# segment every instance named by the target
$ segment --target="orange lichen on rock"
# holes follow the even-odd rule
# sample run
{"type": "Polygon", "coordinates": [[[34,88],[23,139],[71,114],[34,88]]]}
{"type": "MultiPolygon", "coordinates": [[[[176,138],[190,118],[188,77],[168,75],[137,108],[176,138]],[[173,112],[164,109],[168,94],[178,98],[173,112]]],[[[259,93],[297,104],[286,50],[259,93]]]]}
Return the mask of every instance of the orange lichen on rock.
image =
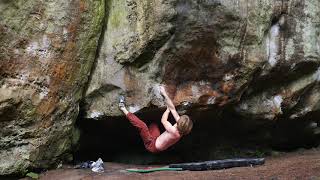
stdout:
{"type": "Polygon", "coordinates": [[[213,89],[211,84],[210,83],[196,82],[192,82],[194,83],[183,84],[185,85],[176,87],[176,93],[174,94],[174,98],[173,100],[175,104],[179,104],[182,102],[186,101],[194,103],[203,104],[201,105],[210,104],[215,104],[215,99],[221,96],[217,91],[218,90],[213,89]]]}
{"type": "Polygon", "coordinates": [[[146,85],[142,83],[141,83],[134,73],[131,72],[130,68],[128,68],[123,71],[125,72],[124,75],[123,80],[124,84],[127,94],[127,100],[128,104],[130,104],[136,102],[141,102],[141,99],[145,99],[143,98],[147,95],[141,92],[140,89],[144,89],[142,87],[146,85]]]}
{"type": "Polygon", "coordinates": [[[60,79],[65,79],[65,76],[67,72],[68,71],[67,66],[65,62],[61,62],[63,63],[58,63],[53,65],[52,70],[52,77],[60,79]]]}
{"type": "Polygon", "coordinates": [[[228,103],[229,97],[228,96],[224,96],[222,97],[221,98],[221,99],[219,103],[219,106],[223,106],[228,103]]]}
{"type": "Polygon", "coordinates": [[[224,94],[229,94],[233,88],[234,86],[234,84],[230,82],[225,82],[224,84],[223,82],[221,89],[224,94]]]}
{"type": "Polygon", "coordinates": [[[77,52],[73,49],[77,48],[77,46],[75,42],[71,41],[69,41],[66,45],[65,50],[63,54],[63,59],[66,60],[70,61],[74,60],[76,53],[77,52]]]}
{"type": "Polygon", "coordinates": [[[79,6],[80,12],[82,12],[86,11],[86,1],[82,0],[79,1],[79,6]]]}
{"type": "Polygon", "coordinates": [[[199,100],[199,104],[204,105],[211,104],[215,104],[217,98],[221,96],[217,91],[213,90],[212,91],[199,97],[198,102],[199,100]]]}
{"type": "Polygon", "coordinates": [[[37,114],[44,115],[42,116],[47,116],[51,114],[57,107],[58,100],[57,97],[50,97],[47,99],[43,99],[41,103],[37,106],[37,114]]]}
{"type": "Polygon", "coordinates": [[[193,95],[191,84],[188,84],[181,87],[178,87],[175,94],[173,101],[175,104],[179,104],[181,102],[186,101],[190,102],[194,101],[194,93],[193,95]]]}

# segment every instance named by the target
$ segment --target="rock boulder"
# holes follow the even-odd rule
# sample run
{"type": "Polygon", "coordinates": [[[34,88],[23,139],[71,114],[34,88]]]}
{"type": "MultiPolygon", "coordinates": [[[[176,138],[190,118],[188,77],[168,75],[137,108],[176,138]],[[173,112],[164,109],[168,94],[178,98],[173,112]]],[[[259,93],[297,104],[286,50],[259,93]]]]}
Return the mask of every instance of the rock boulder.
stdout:
{"type": "Polygon", "coordinates": [[[0,175],[23,173],[29,168],[48,168],[63,159],[67,158],[73,141],[76,142],[77,134],[74,130],[74,123],[78,114],[78,105],[86,82],[92,66],[105,12],[104,0],[47,1],[37,0],[31,1],[17,0],[15,1],[0,1],[0,138],[0,175]]]}

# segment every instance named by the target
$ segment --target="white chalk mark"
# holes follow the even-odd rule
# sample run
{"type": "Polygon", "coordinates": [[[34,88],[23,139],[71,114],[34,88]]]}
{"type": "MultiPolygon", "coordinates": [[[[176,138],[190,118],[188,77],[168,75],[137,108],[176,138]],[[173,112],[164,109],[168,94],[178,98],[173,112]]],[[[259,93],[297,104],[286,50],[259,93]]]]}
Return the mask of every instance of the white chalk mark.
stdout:
{"type": "Polygon", "coordinates": [[[280,25],[277,23],[271,27],[269,35],[267,39],[267,47],[268,61],[271,66],[275,66],[277,64],[278,58],[279,49],[280,35],[280,25]]]}

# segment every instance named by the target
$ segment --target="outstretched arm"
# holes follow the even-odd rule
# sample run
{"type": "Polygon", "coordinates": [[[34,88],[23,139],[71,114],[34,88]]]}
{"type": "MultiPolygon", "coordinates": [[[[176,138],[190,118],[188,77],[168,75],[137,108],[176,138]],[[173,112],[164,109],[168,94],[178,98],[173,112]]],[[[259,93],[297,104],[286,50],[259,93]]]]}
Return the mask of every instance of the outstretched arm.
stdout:
{"type": "Polygon", "coordinates": [[[166,130],[167,131],[171,133],[175,133],[175,129],[169,121],[168,123],[168,116],[170,112],[171,111],[167,108],[165,112],[163,114],[161,120],[161,122],[166,130]]]}
{"type": "Polygon", "coordinates": [[[175,108],[175,107],[170,98],[167,94],[164,87],[162,86],[161,85],[160,90],[161,94],[164,96],[166,104],[167,104],[167,106],[171,112],[174,117],[174,118],[176,121],[177,122],[180,118],[180,117],[175,108]]]}

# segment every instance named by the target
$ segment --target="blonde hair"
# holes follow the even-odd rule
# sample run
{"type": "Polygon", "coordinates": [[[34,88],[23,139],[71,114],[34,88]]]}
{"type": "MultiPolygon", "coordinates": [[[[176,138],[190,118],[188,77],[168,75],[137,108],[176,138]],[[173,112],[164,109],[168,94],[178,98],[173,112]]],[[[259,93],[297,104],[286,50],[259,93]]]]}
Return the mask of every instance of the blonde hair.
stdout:
{"type": "Polygon", "coordinates": [[[185,115],[182,115],[178,121],[177,124],[177,128],[181,136],[182,135],[186,135],[190,133],[193,127],[193,123],[191,119],[190,120],[189,116],[185,115]]]}

